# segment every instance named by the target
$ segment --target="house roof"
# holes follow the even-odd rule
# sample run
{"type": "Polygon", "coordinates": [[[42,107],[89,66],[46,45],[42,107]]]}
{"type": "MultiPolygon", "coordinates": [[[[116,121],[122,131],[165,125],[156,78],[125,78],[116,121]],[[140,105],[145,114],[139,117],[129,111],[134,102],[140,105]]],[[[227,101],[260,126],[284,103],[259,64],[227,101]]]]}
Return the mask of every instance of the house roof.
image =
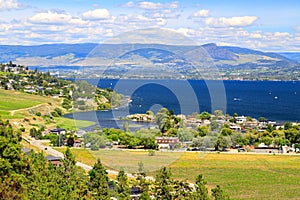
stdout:
{"type": "Polygon", "coordinates": [[[141,189],[138,187],[134,187],[134,185],[131,189],[131,193],[132,195],[136,195],[141,193],[141,189]]]}
{"type": "Polygon", "coordinates": [[[59,161],[62,159],[60,157],[56,157],[51,155],[47,155],[49,156],[46,156],[47,161],[59,161]]]}
{"type": "Polygon", "coordinates": [[[50,132],[58,132],[65,131],[65,129],[61,128],[58,128],[50,130],[50,132]]]}
{"type": "Polygon", "coordinates": [[[25,147],[26,148],[22,148],[22,151],[27,155],[29,155],[31,150],[30,149],[25,147]]]}

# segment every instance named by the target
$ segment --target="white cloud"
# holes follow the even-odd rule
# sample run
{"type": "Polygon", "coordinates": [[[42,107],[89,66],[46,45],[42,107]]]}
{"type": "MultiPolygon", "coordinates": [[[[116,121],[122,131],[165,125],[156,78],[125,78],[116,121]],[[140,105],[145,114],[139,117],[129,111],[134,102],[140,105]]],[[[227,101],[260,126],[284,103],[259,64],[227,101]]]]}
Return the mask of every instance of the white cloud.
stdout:
{"type": "Polygon", "coordinates": [[[275,32],[274,35],[276,37],[286,37],[290,35],[289,33],[285,32],[275,32]]]}
{"type": "Polygon", "coordinates": [[[169,3],[164,4],[160,3],[156,3],[148,1],[144,1],[136,3],[132,2],[134,1],[129,1],[123,6],[128,7],[134,7],[147,10],[151,10],[166,9],[175,9],[179,7],[179,3],[176,1],[169,3]]]}
{"type": "Polygon", "coordinates": [[[33,23],[50,24],[61,24],[68,23],[71,19],[72,21],[72,16],[69,14],[60,13],[49,11],[45,13],[39,13],[35,15],[30,18],[29,17],[29,21],[33,23]]]}
{"type": "Polygon", "coordinates": [[[3,31],[8,31],[12,26],[13,25],[7,24],[0,24],[0,30],[3,31]]]}
{"type": "Polygon", "coordinates": [[[176,30],[173,31],[177,31],[175,32],[182,34],[187,37],[189,37],[194,36],[194,35],[196,31],[194,29],[184,28],[180,28],[176,30]]]}
{"type": "Polygon", "coordinates": [[[192,17],[208,17],[210,15],[210,11],[208,10],[203,9],[198,11],[194,13],[193,13],[192,17]]]}
{"type": "Polygon", "coordinates": [[[138,21],[150,21],[152,20],[142,15],[137,15],[133,17],[133,20],[138,21]]]}
{"type": "Polygon", "coordinates": [[[90,10],[86,12],[85,11],[82,15],[84,19],[95,20],[107,19],[111,18],[111,16],[108,10],[106,9],[97,9],[93,10],[90,10]]]}
{"type": "Polygon", "coordinates": [[[132,1],[130,1],[126,3],[125,6],[126,7],[134,7],[135,5],[136,4],[132,1]]]}
{"type": "Polygon", "coordinates": [[[250,38],[262,38],[263,37],[261,33],[251,33],[250,36],[250,38]]]}
{"type": "Polygon", "coordinates": [[[20,7],[20,5],[17,0],[0,0],[0,10],[6,10],[15,9],[19,9],[20,7]]]}
{"type": "Polygon", "coordinates": [[[167,20],[166,20],[163,18],[157,18],[156,20],[156,24],[160,26],[165,26],[167,24],[167,20]]]}
{"type": "Polygon", "coordinates": [[[88,24],[88,22],[83,20],[80,18],[72,18],[69,22],[69,23],[79,25],[84,25],[88,24]]]}
{"type": "Polygon", "coordinates": [[[205,23],[210,26],[215,27],[240,27],[249,26],[253,24],[258,18],[259,17],[253,16],[244,16],[240,17],[235,17],[227,18],[223,17],[219,18],[210,18],[206,19],[205,23]]]}
{"type": "Polygon", "coordinates": [[[163,8],[163,4],[159,3],[148,2],[144,1],[145,2],[141,2],[137,4],[138,9],[139,8],[146,9],[158,9],[163,8]]]}
{"type": "Polygon", "coordinates": [[[179,7],[179,3],[176,1],[174,2],[173,2],[167,5],[169,6],[166,7],[173,9],[178,8],[179,7]]]}

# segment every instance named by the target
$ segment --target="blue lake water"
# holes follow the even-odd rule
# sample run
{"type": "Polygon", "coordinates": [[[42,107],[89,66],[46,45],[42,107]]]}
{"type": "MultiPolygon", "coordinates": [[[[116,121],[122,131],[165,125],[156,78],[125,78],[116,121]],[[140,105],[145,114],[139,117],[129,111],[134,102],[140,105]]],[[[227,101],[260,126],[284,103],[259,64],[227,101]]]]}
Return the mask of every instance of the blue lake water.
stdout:
{"type": "MultiPolygon", "coordinates": [[[[75,119],[97,119],[102,127],[122,127],[123,121],[116,120],[120,117],[124,117],[129,114],[140,113],[144,113],[148,110],[153,110],[155,113],[159,108],[164,107],[174,110],[175,114],[181,114],[189,115],[196,111],[199,112],[205,111],[212,112],[216,109],[220,109],[231,115],[236,112],[240,115],[250,116],[255,118],[264,117],[270,120],[283,121],[300,121],[300,82],[288,81],[214,81],[192,80],[187,81],[177,80],[127,80],[105,79],[97,80],[93,79],[87,81],[104,88],[110,88],[131,98],[131,101],[126,105],[117,109],[106,111],[89,112],[76,114],[75,119]]],[[[135,123],[131,125],[142,126],[146,125],[135,123]]],[[[71,114],[66,117],[73,117],[71,114]]]]}

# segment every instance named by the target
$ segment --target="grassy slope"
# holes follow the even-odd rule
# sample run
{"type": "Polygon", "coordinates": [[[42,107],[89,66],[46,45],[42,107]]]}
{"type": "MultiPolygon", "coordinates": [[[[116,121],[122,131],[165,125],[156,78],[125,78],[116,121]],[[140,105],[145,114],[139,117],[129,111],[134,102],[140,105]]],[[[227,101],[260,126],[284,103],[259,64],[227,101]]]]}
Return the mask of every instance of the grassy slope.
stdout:
{"type": "MultiPolygon", "coordinates": [[[[151,171],[156,169],[163,164],[167,164],[171,169],[174,178],[186,180],[193,182],[196,176],[201,173],[208,182],[210,189],[216,185],[222,186],[230,195],[234,199],[295,199],[299,197],[300,193],[299,187],[300,181],[300,156],[267,155],[255,154],[225,154],[190,152],[183,153],[161,152],[156,152],[155,156],[148,156],[148,152],[143,152],[110,150],[90,151],[82,149],[71,149],[79,161],[92,165],[99,157],[107,168],[119,170],[121,167],[127,171],[136,171],[139,161],[143,162],[146,171],[151,171]]],[[[152,172],[147,174],[153,175],[152,172]]]]}
{"type": "Polygon", "coordinates": [[[17,113],[12,116],[10,113],[11,111],[23,109],[29,108],[44,103],[50,103],[48,102],[54,103],[58,103],[58,101],[45,97],[23,93],[15,91],[9,91],[1,89],[0,90],[0,115],[4,118],[9,119],[20,118],[24,117],[20,114],[22,113],[17,113]]]}
{"type": "Polygon", "coordinates": [[[27,94],[14,91],[8,91],[0,89],[0,110],[16,110],[24,108],[26,108],[38,105],[39,104],[47,102],[48,99],[46,99],[40,96],[27,94]]]}
{"type": "MultiPolygon", "coordinates": [[[[32,115],[32,113],[41,112],[43,114],[47,113],[51,111],[56,107],[60,107],[61,103],[61,99],[57,99],[35,95],[23,93],[15,91],[9,91],[0,89],[0,114],[2,118],[7,119],[13,120],[17,120],[20,125],[22,123],[17,119],[30,118],[30,124],[39,124],[43,123],[43,118],[32,115]],[[31,118],[35,117],[35,120],[31,119],[31,118]],[[28,111],[33,111],[31,113],[28,111]]],[[[53,124],[49,124],[49,126],[55,127],[57,126],[68,129],[77,129],[83,127],[90,126],[94,124],[93,122],[85,121],[76,121],[72,119],[62,118],[54,118],[53,124]]],[[[25,125],[25,123],[22,124],[25,125]]]]}

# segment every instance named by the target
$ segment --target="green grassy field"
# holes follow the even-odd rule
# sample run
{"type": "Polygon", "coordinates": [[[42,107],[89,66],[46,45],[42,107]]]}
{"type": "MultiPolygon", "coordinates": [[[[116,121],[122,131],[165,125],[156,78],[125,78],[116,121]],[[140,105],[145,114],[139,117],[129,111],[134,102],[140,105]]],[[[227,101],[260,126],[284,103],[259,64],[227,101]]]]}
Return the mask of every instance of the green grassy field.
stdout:
{"type": "MultiPolygon", "coordinates": [[[[56,107],[60,107],[61,103],[61,99],[55,99],[47,97],[44,97],[36,95],[28,94],[15,91],[9,91],[0,89],[0,116],[5,119],[20,119],[29,117],[28,112],[29,109],[35,112],[48,113],[56,107]]],[[[74,130],[84,127],[90,126],[94,124],[94,122],[86,121],[76,120],[65,118],[54,118],[55,126],[59,126],[59,127],[67,129],[74,130]]],[[[38,120],[33,123],[43,123],[37,119],[38,120]]]]}
{"type": "Polygon", "coordinates": [[[46,97],[42,97],[40,96],[23,93],[18,92],[14,91],[8,91],[1,89],[0,90],[0,115],[4,118],[18,118],[22,116],[20,114],[15,116],[10,116],[10,111],[28,108],[31,107],[36,106],[43,103],[53,102],[53,100],[46,97]]]}
{"type": "Polygon", "coordinates": [[[142,161],[146,170],[148,175],[153,175],[153,170],[158,169],[161,165],[166,165],[170,168],[174,178],[194,182],[195,178],[198,174],[203,174],[208,183],[208,187],[212,188],[217,185],[221,186],[229,193],[231,198],[236,199],[299,199],[300,193],[300,156],[269,155],[255,154],[226,154],[190,152],[181,153],[169,152],[158,152],[153,156],[149,156],[148,152],[134,151],[104,150],[96,151],[92,151],[81,149],[71,149],[79,161],[92,165],[99,157],[107,168],[117,170],[121,168],[128,172],[137,172],[138,162],[142,161]]]}
{"type": "Polygon", "coordinates": [[[66,118],[55,118],[55,124],[59,127],[69,130],[77,130],[81,128],[91,126],[95,124],[94,122],[81,120],[77,120],[66,118]]]}

